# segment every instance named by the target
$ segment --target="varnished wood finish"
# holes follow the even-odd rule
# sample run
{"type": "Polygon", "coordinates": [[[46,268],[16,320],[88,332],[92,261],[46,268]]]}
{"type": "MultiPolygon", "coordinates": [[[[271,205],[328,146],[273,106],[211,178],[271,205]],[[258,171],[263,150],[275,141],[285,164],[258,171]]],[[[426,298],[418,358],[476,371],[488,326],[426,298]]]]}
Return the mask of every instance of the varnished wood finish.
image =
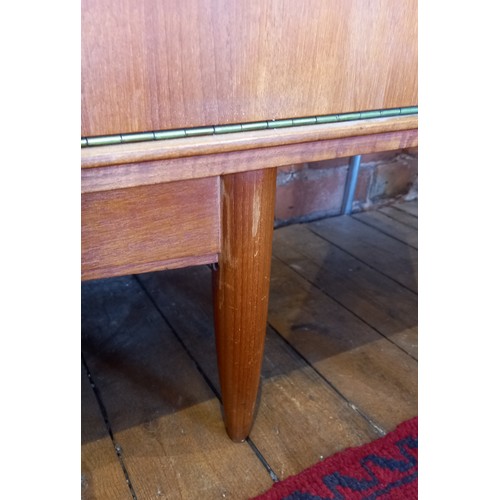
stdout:
{"type": "Polygon", "coordinates": [[[417,0],[283,0],[243,2],[239,0],[187,0],[180,2],[173,0],[127,0],[103,3],[97,0],[83,0],[82,5],[82,136],[88,136],[316,115],[417,105],[417,0]]]}
{"type": "Polygon", "coordinates": [[[222,240],[218,269],[214,274],[214,300],[217,353],[225,422],[229,436],[235,441],[243,441],[248,435],[252,424],[256,399],[259,383],[265,335],[269,288],[276,179],[276,168],[229,175],[222,177],[222,240]]]}
{"type": "Polygon", "coordinates": [[[344,157],[360,154],[387,151],[415,146],[418,141],[416,129],[397,132],[384,133],[313,142],[270,147],[265,148],[189,157],[105,167],[87,168],[81,170],[81,188],[83,192],[91,192],[168,182],[189,178],[194,178],[255,170],[275,166],[279,166],[344,157]]]}
{"type": "Polygon", "coordinates": [[[416,130],[418,126],[418,116],[414,115],[383,118],[358,120],[347,122],[342,122],[293,127],[281,129],[269,129],[218,135],[210,135],[167,140],[153,141],[83,148],[81,152],[81,162],[82,168],[88,168],[178,158],[182,158],[219,153],[225,153],[255,149],[306,143],[351,137],[357,137],[409,130],[416,130]]]}
{"type": "MultiPolygon", "coordinates": [[[[82,136],[94,136],[321,115],[417,105],[417,0],[258,0],[246,3],[239,0],[156,0],[108,2],[82,0],[82,136]]],[[[88,149],[82,150],[82,279],[112,276],[216,261],[219,253],[219,268],[214,279],[218,359],[226,426],[233,440],[244,440],[250,429],[258,387],[266,320],[276,171],[277,166],[416,145],[416,116],[399,117],[306,127],[88,149]]]]}
{"type": "Polygon", "coordinates": [[[90,279],[177,267],[188,264],[216,262],[219,249],[219,201],[220,191],[218,178],[202,179],[86,194],[82,195],[82,279],[90,279]]]}

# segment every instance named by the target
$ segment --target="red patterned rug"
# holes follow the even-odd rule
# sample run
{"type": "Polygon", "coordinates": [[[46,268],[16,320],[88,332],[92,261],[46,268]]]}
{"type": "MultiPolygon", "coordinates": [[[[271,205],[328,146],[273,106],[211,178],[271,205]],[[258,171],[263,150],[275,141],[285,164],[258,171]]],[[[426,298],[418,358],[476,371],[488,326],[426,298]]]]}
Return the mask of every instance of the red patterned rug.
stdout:
{"type": "Polygon", "coordinates": [[[417,499],[418,441],[418,416],[399,425],[394,431],[375,441],[360,447],[347,449],[326,459],[296,475],[274,484],[272,488],[253,500],[324,500],[329,499],[342,500],[395,499],[408,500],[417,499]]]}

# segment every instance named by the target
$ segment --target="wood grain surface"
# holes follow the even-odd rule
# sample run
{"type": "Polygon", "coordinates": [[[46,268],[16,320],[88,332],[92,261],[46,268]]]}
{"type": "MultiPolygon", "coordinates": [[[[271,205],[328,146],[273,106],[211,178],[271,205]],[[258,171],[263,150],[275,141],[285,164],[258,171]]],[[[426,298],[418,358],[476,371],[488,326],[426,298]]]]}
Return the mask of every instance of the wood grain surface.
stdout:
{"type": "Polygon", "coordinates": [[[229,436],[236,441],[242,441],[248,436],[252,424],[259,383],[265,335],[268,303],[277,168],[222,176],[222,198],[221,249],[218,268],[214,275],[214,308],[217,355],[225,422],[229,436]]]}
{"type": "Polygon", "coordinates": [[[82,0],[82,136],[89,136],[296,117],[417,105],[417,0],[258,0],[250,2],[235,0],[183,0],[157,0],[109,2],[82,0]]]}
{"type": "Polygon", "coordinates": [[[179,158],[272,147],[352,137],[357,137],[392,132],[414,130],[418,129],[418,115],[402,116],[357,120],[346,122],[339,122],[292,127],[281,129],[268,129],[217,135],[208,135],[197,137],[186,137],[178,139],[151,141],[103,146],[82,148],[81,153],[81,162],[82,168],[86,168],[179,158]]]}
{"type": "Polygon", "coordinates": [[[360,136],[270,147],[182,158],[134,163],[123,165],[81,168],[81,192],[94,192],[189,179],[228,174],[284,165],[346,157],[359,154],[387,151],[415,146],[418,142],[418,131],[415,129],[403,131],[360,136]]]}
{"type": "Polygon", "coordinates": [[[220,189],[219,178],[209,178],[87,194],[82,195],[82,279],[92,279],[170,268],[217,261],[220,239],[219,231],[220,219],[220,189]]]}

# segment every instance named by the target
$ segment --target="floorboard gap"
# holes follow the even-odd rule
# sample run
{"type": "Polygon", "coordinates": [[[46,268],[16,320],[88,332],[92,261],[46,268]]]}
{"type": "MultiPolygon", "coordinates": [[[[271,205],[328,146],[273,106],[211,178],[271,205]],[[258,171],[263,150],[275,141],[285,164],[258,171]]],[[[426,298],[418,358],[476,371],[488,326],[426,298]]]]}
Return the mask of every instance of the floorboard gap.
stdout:
{"type": "Polygon", "coordinates": [[[268,472],[273,482],[278,482],[280,481],[278,477],[272,468],[262,454],[255,444],[253,442],[249,436],[246,440],[246,441],[254,453],[268,472]]]}
{"type": "MultiPolygon", "coordinates": [[[[418,228],[406,222],[402,221],[401,220],[390,215],[385,212],[379,211],[379,213],[380,213],[392,220],[401,224],[408,228],[418,231],[418,228]]],[[[415,218],[418,224],[418,218],[401,210],[398,210],[399,212],[415,218]]],[[[385,207],[388,208],[392,208],[390,205],[389,207],[385,207]]]]}
{"type": "Polygon", "coordinates": [[[412,293],[417,296],[418,293],[399,281],[381,271],[372,265],[364,261],[344,248],[333,242],[311,228],[307,227],[308,230],[325,241],[334,246],[368,267],[396,283],[412,293]]]}
{"type": "MultiPolygon", "coordinates": [[[[223,404],[221,395],[197,361],[176,330],[169,320],[163,312],[137,275],[133,275],[146,295],[149,299],[157,311],[172,331],[174,335],[188,355],[205,381],[219,401],[221,405],[223,404]]],[[[245,441],[269,474],[271,478],[274,482],[279,481],[278,477],[265,458],[257,447],[248,436],[245,441]]]]}
{"type": "Polygon", "coordinates": [[[328,297],[344,309],[350,312],[354,316],[366,325],[384,338],[396,347],[402,351],[413,359],[418,363],[418,359],[404,349],[387,336],[365,320],[365,319],[339,301],[333,296],[325,289],[309,279],[294,268],[288,265],[288,263],[276,256],[272,256],[281,262],[288,267],[315,288],[328,297]]]}
{"type": "Polygon", "coordinates": [[[386,435],[386,431],[355,405],[319,371],[310,363],[308,359],[289,342],[287,338],[280,334],[280,332],[269,323],[268,324],[269,328],[273,330],[293,351],[297,355],[324,381],[327,385],[347,403],[349,407],[367,421],[377,434],[382,437],[386,435]]]}
{"type": "Polygon", "coordinates": [[[204,371],[190,350],[185,343],[182,338],[158,305],[155,300],[149,292],[149,291],[142,282],[136,274],[134,277],[146,295],[162,318],[166,323],[173,333],[175,337],[181,345],[186,352],[189,357],[195,365],[197,369],[205,381],[219,401],[222,405],[222,399],[221,395],[210,379],[204,371]]]}
{"type": "Polygon", "coordinates": [[[398,207],[397,205],[388,205],[398,211],[406,214],[416,219],[418,219],[418,216],[415,215],[398,207]]]}
{"type": "MultiPolygon", "coordinates": [[[[381,233],[388,237],[392,238],[392,239],[401,243],[417,251],[418,251],[418,248],[414,246],[409,244],[407,241],[400,239],[376,226],[371,224],[367,221],[358,218],[354,216],[353,219],[367,226],[368,227],[381,233]]],[[[386,214],[379,212],[381,213],[385,216],[386,214]]],[[[410,227],[412,226],[408,226],[406,227],[410,227]]],[[[391,219],[394,220],[396,219],[391,219]]]]}
{"type": "Polygon", "coordinates": [[[108,433],[112,442],[113,446],[129,489],[133,500],[137,500],[137,497],[124,462],[122,454],[122,450],[120,446],[116,441],[113,434],[111,426],[106,409],[98,388],[93,379],[88,366],[82,353],[82,362],[85,368],[86,373],[93,392],[95,396],[108,433]]]}

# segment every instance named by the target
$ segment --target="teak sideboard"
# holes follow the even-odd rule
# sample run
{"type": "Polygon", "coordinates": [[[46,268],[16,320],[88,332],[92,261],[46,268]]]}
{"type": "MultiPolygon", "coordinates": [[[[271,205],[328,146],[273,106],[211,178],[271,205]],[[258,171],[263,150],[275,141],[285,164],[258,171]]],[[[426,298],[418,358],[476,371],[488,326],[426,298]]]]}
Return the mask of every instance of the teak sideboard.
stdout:
{"type": "Polygon", "coordinates": [[[230,438],[242,442],[250,433],[258,390],[267,318],[276,175],[279,166],[417,146],[417,0],[128,0],[114,1],[82,0],[82,149],[81,160],[82,216],[82,280],[86,280],[204,264],[213,264],[213,289],[217,353],[225,424],[230,438]]]}

